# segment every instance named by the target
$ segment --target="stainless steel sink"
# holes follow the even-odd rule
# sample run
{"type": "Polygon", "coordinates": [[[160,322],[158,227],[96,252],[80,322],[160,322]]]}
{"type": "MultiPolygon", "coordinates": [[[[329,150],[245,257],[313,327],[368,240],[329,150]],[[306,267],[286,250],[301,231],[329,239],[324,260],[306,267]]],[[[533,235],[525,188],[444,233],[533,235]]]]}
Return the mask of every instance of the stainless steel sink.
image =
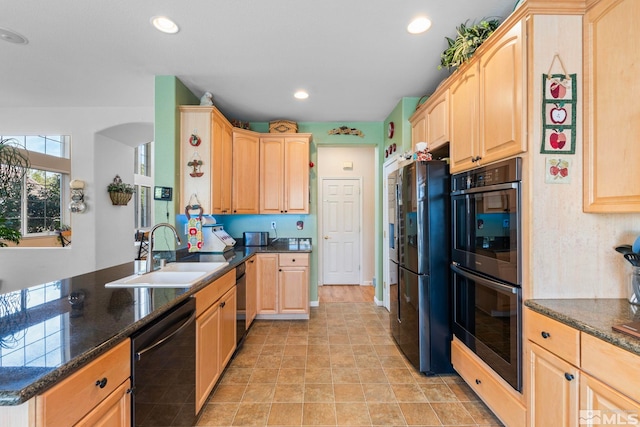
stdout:
{"type": "Polygon", "coordinates": [[[140,275],[131,275],[105,284],[105,287],[114,288],[148,287],[161,288],[187,288],[192,286],[206,276],[228,265],[227,262],[182,263],[177,262],[168,264],[159,270],[140,275]]]}

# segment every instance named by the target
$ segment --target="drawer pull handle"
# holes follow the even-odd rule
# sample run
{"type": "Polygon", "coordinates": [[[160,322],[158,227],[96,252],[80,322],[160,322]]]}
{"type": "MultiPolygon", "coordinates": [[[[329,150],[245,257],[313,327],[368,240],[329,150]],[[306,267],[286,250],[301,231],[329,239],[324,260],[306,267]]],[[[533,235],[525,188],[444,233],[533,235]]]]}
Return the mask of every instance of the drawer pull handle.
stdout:
{"type": "Polygon", "coordinates": [[[476,378],[475,382],[478,386],[479,385],[481,384],[481,380],[477,379],[476,378]]]}
{"type": "Polygon", "coordinates": [[[226,300],[224,303],[223,301],[220,305],[220,308],[224,308],[226,304],[226,300]]]}
{"type": "Polygon", "coordinates": [[[548,332],[542,331],[541,334],[542,338],[546,339],[550,337],[550,334],[548,332]]]}
{"type": "Polygon", "coordinates": [[[564,375],[567,381],[572,381],[574,379],[574,375],[567,373],[564,374],[564,375]]]}
{"type": "Polygon", "coordinates": [[[107,385],[107,379],[106,377],[99,380],[97,380],[95,384],[97,386],[102,389],[103,388],[107,385]]]}

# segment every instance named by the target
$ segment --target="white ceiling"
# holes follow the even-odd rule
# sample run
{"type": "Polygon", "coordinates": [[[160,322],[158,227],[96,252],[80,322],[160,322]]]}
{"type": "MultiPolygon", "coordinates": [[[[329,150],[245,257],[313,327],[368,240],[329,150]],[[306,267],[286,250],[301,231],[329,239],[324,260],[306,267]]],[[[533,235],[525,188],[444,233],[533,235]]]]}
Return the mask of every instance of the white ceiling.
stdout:
{"type": "Polygon", "coordinates": [[[249,121],[285,119],[297,121],[383,121],[402,97],[419,97],[433,91],[449,72],[437,69],[441,53],[446,47],[445,36],[455,37],[455,26],[487,17],[506,17],[513,9],[516,0],[132,0],[2,0],[0,27],[10,29],[26,37],[30,43],[22,46],[0,41],[0,107],[89,107],[93,106],[150,107],[154,104],[154,75],[175,75],[199,97],[206,91],[214,93],[214,102],[228,118],[249,121]],[[177,35],[161,34],[149,24],[153,15],[170,16],[182,28],[177,35]],[[428,15],[434,23],[426,34],[412,36],[405,31],[407,23],[418,14],[428,15]],[[308,90],[310,98],[303,101],[295,100],[292,95],[299,87],[308,90]]]}

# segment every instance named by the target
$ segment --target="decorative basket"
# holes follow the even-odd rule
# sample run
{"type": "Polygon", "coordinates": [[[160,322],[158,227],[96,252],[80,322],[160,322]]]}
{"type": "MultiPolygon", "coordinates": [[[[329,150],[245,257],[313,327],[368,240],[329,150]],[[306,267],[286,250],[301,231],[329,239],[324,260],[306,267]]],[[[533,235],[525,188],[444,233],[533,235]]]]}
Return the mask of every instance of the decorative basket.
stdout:
{"type": "Polygon", "coordinates": [[[276,120],[270,122],[269,131],[271,133],[297,133],[298,129],[297,123],[292,121],[282,120],[276,120]]]}
{"type": "Polygon", "coordinates": [[[116,192],[109,192],[110,197],[113,205],[119,205],[123,206],[128,204],[132,197],[132,193],[116,192]]]}

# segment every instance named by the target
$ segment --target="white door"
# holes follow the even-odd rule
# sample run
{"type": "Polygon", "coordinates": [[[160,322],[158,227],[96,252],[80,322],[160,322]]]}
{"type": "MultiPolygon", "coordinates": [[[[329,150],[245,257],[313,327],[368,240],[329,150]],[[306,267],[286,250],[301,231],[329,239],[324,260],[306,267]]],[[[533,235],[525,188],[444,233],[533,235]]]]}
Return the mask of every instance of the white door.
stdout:
{"type": "Polygon", "coordinates": [[[397,159],[393,159],[385,163],[383,169],[383,205],[382,209],[383,213],[382,227],[383,241],[383,306],[390,311],[390,288],[391,284],[397,284],[397,270],[390,268],[389,247],[390,232],[389,227],[389,202],[395,199],[395,188],[394,183],[389,183],[388,177],[390,173],[398,169],[397,159]]]}
{"type": "Polygon", "coordinates": [[[360,247],[361,243],[360,229],[361,183],[360,179],[322,178],[322,199],[323,203],[322,218],[323,258],[323,284],[327,285],[336,284],[360,284],[360,247]]]}

